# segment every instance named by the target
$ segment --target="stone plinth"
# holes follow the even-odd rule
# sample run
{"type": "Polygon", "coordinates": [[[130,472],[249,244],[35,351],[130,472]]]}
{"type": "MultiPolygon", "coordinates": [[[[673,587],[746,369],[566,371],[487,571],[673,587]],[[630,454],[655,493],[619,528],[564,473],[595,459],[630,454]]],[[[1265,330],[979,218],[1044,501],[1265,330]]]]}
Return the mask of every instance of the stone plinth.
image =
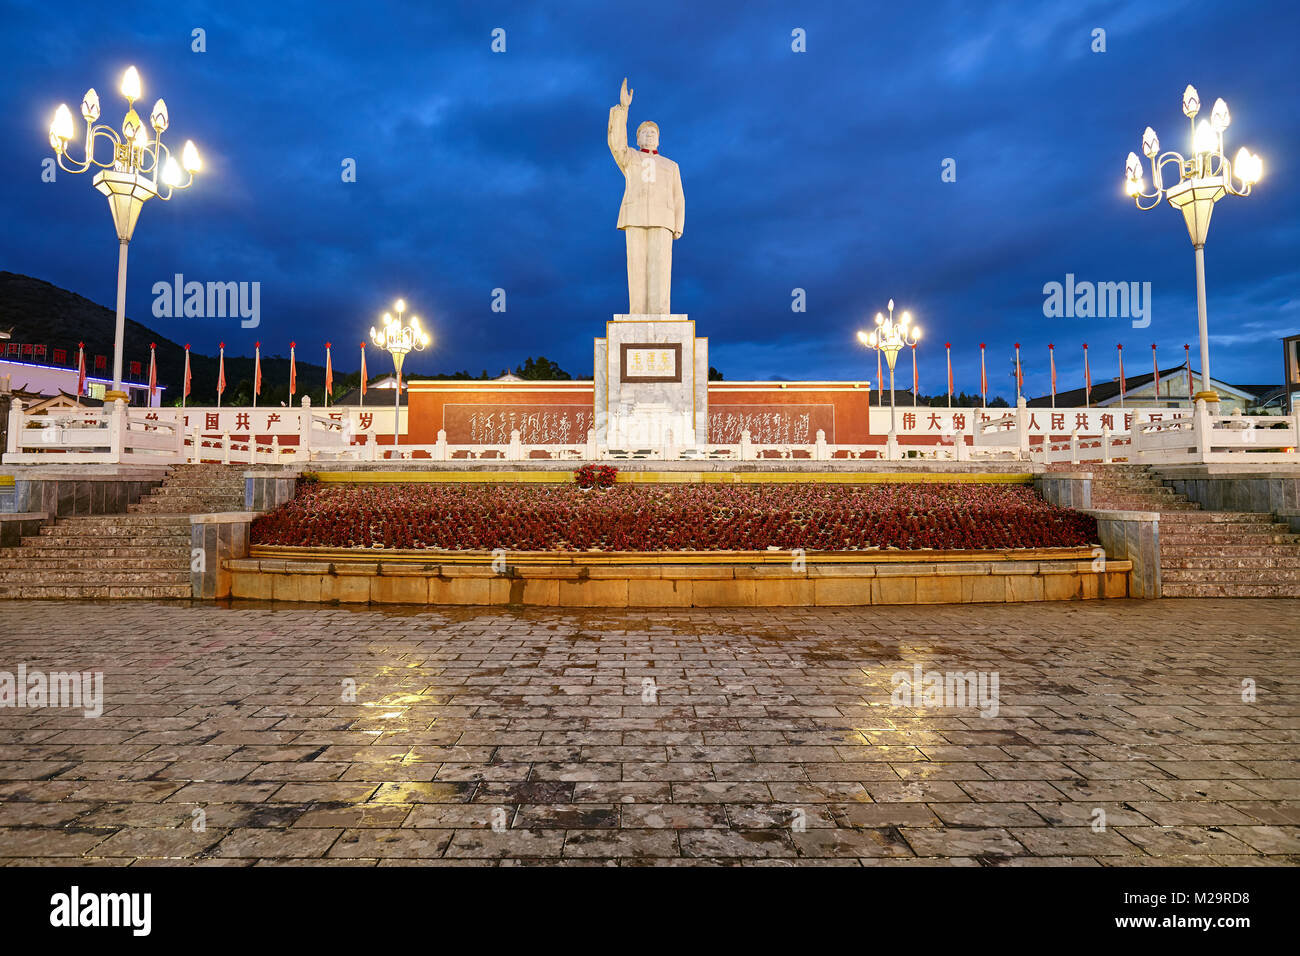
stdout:
{"type": "Polygon", "coordinates": [[[665,315],[615,315],[607,325],[605,337],[594,340],[594,399],[597,443],[611,447],[662,448],[686,448],[707,442],[708,388],[708,339],[696,337],[694,322],[681,314],[665,315]]]}

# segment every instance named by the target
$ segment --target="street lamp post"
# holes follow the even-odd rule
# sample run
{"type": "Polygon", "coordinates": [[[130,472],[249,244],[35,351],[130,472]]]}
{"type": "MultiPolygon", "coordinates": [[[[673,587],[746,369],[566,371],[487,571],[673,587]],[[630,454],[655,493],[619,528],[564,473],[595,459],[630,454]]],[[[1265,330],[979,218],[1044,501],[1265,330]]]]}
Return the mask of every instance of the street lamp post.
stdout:
{"type": "Polygon", "coordinates": [[[144,202],[156,196],[169,201],[174,190],[189,188],[202,164],[197,150],[192,141],[185,142],[179,166],[161,139],[170,122],[165,101],[158,99],[150,113],[148,127],[134,109],[134,102],[141,96],[141,81],[135,66],[126,69],[120,89],[129,106],[120,131],[108,125],[96,123],[100,115],[99,97],[93,88],[87,91],[80,108],[86,123],[85,156],[79,162],[68,155],[67,145],[75,136],[73,116],[65,103],[58,107],[48,135],[61,169],[73,173],[84,173],[93,167],[98,169],[92,183],[108,200],[119,242],[113,377],[113,389],[105,395],[106,400],[127,399],[122,387],[126,278],[128,246],[144,202]],[[95,157],[97,143],[106,140],[112,153],[108,163],[95,157]],[[151,141],[147,127],[153,128],[154,136],[151,141]]]}
{"type": "Polygon", "coordinates": [[[888,318],[878,312],[875,318],[876,329],[870,332],[858,331],[858,339],[863,345],[885,355],[889,369],[891,410],[891,420],[886,452],[892,460],[897,454],[896,413],[895,406],[894,376],[897,353],[905,348],[914,347],[921,336],[921,329],[913,323],[909,312],[904,311],[896,324],[893,316],[894,302],[891,298],[887,305],[889,313],[888,318]]]}
{"type": "Polygon", "coordinates": [[[1189,84],[1185,89],[1182,107],[1191,125],[1192,151],[1187,157],[1173,150],[1161,153],[1158,137],[1151,127],[1146,128],[1142,141],[1143,152],[1151,163],[1153,190],[1146,193],[1141,161],[1133,151],[1127,156],[1125,189],[1141,210],[1154,209],[1163,199],[1182,212],[1195,252],[1198,317],[1201,360],[1201,390],[1194,398],[1215,407],[1220,399],[1210,385],[1210,374],[1205,283],[1204,248],[1214,204],[1226,195],[1247,196],[1262,176],[1262,160],[1243,146],[1230,162],[1224,152],[1224,133],[1231,121],[1227,105],[1222,98],[1216,100],[1209,121],[1195,122],[1201,106],[1197,90],[1189,84]],[[1165,187],[1162,169],[1171,162],[1176,165],[1178,179],[1174,185],[1165,187]]]}
{"type": "Polygon", "coordinates": [[[402,317],[406,307],[404,300],[398,299],[394,306],[397,316],[387,312],[383,316],[384,326],[381,331],[372,326],[371,331],[372,342],[377,346],[390,352],[394,361],[396,375],[394,437],[395,452],[399,444],[400,420],[400,395],[403,361],[406,354],[413,350],[422,351],[429,343],[430,337],[420,326],[419,317],[412,315],[409,325],[403,325],[402,317]]]}

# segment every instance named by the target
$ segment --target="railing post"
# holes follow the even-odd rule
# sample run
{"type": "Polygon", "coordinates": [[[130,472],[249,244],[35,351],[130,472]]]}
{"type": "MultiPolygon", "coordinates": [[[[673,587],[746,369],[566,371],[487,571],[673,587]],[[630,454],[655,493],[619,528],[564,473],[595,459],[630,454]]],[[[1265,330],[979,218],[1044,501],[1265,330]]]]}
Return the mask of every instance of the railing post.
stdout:
{"type": "Polygon", "coordinates": [[[519,429],[512,429],[510,433],[510,439],[507,451],[508,459],[512,461],[523,461],[524,455],[519,429]]]}
{"type": "Polygon", "coordinates": [[[1029,444],[1027,400],[1022,396],[1017,399],[1016,414],[1016,423],[1018,439],[1017,443],[1019,460],[1029,460],[1029,444]]]}
{"type": "Polygon", "coordinates": [[[824,430],[818,429],[815,435],[815,449],[814,456],[816,461],[824,461],[829,460],[830,456],[827,444],[824,430]]]}
{"type": "Polygon", "coordinates": [[[1071,464],[1075,465],[1079,465],[1079,431],[1077,427],[1071,432],[1070,445],[1071,464]]]}
{"type": "Polygon", "coordinates": [[[112,403],[109,426],[110,452],[111,460],[115,463],[122,463],[124,443],[125,420],[126,416],[125,403],[119,398],[112,403]]]}
{"type": "MultiPolygon", "coordinates": [[[[445,429],[439,429],[436,436],[434,459],[438,461],[446,461],[450,458],[447,446],[447,437],[445,429]]],[[[514,436],[518,434],[517,430],[512,431],[512,445],[514,436]]]]}
{"type": "Polygon", "coordinates": [[[280,461],[280,448],[278,438],[278,434],[272,436],[271,452],[273,460],[273,463],[278,464],[280,461]]]}
{"type": "Polygon", "coordinates": [[[1204,399],[1198,399],[1195,403],[1195,409],[1193,414],[1198,463],[1208,463],[1209,452],[1213,446],[1212,433],[1212,423],[1207,404],[1204,399]]]}
{"type": "Polygon", "coordinates": [[[311,410],[311,401],[309,396],[304,395],[301,402],[301,409],[299,413],[299,441],[300,455],[304,460],[311,461],[313,414],[311,410]]]}
{"type": "Polygon", "coordinates": [[[588,428],[586,438],[586,459],[593,462],[599,458],[599,454],[596,439],[596,430],[593,428],[588,428]]]}
{"type": "Polygon", "coordinates": [[[230,464],[230,440],[228,432],[222,432],[222,463],[227,465],[230,464]]]}
{"type": "Polygon", "coordinates": [[[753,460],[753,447],[751,441],[750,431],[747,429],[741,431],[740,444],[740,460],[745,461],[753,460]]]}
{"type": "Polygon", "coordinates": [[[377,445],[375,432],[367,432],[365,446],[365,460],[373,462],[377,460],[377,445]]]}
{"type": "Polygon", "coordinates": [[[176,440],[176,455],[177,461],[182,463],[186,461],[186,440],[184,422],[183,416],[180,410],[174,410],[173,427],[176,440]]]}
{"type": "Polygon", "coordinates": [[[20,438],[23,426],[23,403],[19,398],[13,398],[10,406],[7,441],[7,454],[20,454],[20,438]]]}
{"type": "Polygon", "coordinates": [[[1103,425],[1102,430],[1102,459],[1103,463],[1108,464],[1112,463],[1111,444],[1111,436],[1109,426],[1103,425]]]}

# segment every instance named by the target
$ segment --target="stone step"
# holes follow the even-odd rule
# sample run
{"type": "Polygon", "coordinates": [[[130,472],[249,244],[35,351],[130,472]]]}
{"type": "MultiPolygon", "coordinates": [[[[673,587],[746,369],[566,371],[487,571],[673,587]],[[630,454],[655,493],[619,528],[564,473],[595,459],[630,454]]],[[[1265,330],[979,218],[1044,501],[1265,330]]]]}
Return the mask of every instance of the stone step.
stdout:
{"type": "MultiPolygon", "coordinates": [[[[93,558],[94,566],[108,571],[125,570],[174,570],[182,566],[188,567],[190,556],[188,550],[176,550],[172,553],[162,554],[154,550],[141,549],[143,553],[129,556],[115,555],[104,555],[96,550],[93,558]]],[[[76,556],[63,551],[49,549],[33,548],[23,550],[21,554],[14,556],[0,555],[0,570],[59,570],[77,566],[76,556]]]]}
{"type": "Polygon", "coordinates": [[[178,516],[151,516],[133,517],[117,514],[110,515],[75,516],[59,518],[56,527],[86,529],[101,527],[135,526],[139,527],[152,526],[164,527],[169,526],[179,526],[188,524],[188,519],[178,516]]]}
{"type": "Polygon", "coordinates": [[[1158,511],[1162,513],[1177,511],[1182,512],[1192,512],[1200,510],[1200,506],[1190,502],[1162,502],[1145,499],[1131,499],[1099,498],[1094,496],[1092,503],[1093,509],[1113,510],[1158,511]]]}
{"type": "Polygon", "coordinates": [[[0,599],[51,599],[74,600],[112,599],[192,599],[192,589],[190,583],[182,585],[71,585],[0,585],[0,599]]]}
{"type": "Polygon", "coordinates": [[[1199,569],[1264,569],[1269,568],[1300,569],[1300,552],[1288,554],[1251,554],[1235,556],[1216,555],[1210,556],[1184,556],[1172,557],[1162,554],[1161,559],[1162,570],[1199,569]]]}
{"type": "Polygon", "coordinates": [[[20,548],[7,548],[0,551],[0,557],[7,559],[15,557],[37,557],[64,561],[70,564],[95,562],[103,558],[141,558],[174,557],[176,561],[189,561],[190,551],[188,543],[184,545],[169,543],[165,545],[136,545],[106,546],[82,544],[77,546],[45,543],[46,539],[29,539],[32,543],[28,546],[20,548]]]}
{"type": "Polygon", "coordinates": [[[139,536],[146,537],[169,536],[188,536],[190,525],[189,515],[132,515],[118,516],[118,521],[89,524],[76,524],[60,521],[53,525],[41,526],[40,535],[46,537],[120,537],[139,536]]]}
{"type": "Polygon", "coordinates": [[[1252,532],[1224,533],[1196,530],[1167,532],[1161,527],[1160,532],[1161,545],[1183,545],[1191,546],[1204,545],[1236,545],[1249,544],[1256,547],[1268,544],[1300,544],[1300,535],[1284,533],[1268,533],[1252,532]]]}
{"type": "Polygon", "coordinates": [[[1257,544],[1240,542],[1229,544],[1174,543],[1166,541],[1162,534],[1161,547],[1162,563],[1167,559],[1172,560],[1185,558],[1267,556],[1285,557],[1300,554],[1295,545],[1279,544],[1257,544]]]}
{"type": "Polygon", "coordinates": [[[1217,535],[1228,534],[1253,536],[1258,534],[1279,533],[1288,533],[1290,526],[1284,522],[1255,521],[1247,520],[1229,520],[1213,522],[1179,521],[1161,516],[1160,531],[1162,537],[1167,534],[1178,535],[1188,535],[1193,534],[1199,537],[1208,534],[1217,535]]]}
{"type": "Polygon", "coordinates": [[[1300,569],[1292,568],[1260,568],[1254,569],[1224,568],[1195,569],[1162,567],[1161,574],[1163,583],[1195,583],[1199,582],[1233,584],[1292,584],[1300,588],[1300,569]]]}
{"type": "Polygon", "coordinates": [[[1167,598],[1242,598],[1255,597],[1278,598],[1300,598],[1300,584],[1260,584],[1256,583],[1240,584],[1174,582],[1162,585],[1163,596],[1167,598]]]}
{"type": "Polygon", "coordinates": [[[125,585],[180,585],[190,582],[190,573],[187,566],[184,570],[171,570],[117,571],[95,568],[84,568],[72,570],[37,570],[19,569],[0,570],[0,585],[19,585],[28,584],[38,586],[65,584],[93,586],[98,585],[116,586],[125,585]]]}
{"type": "Polygon", "coordinates": [[[1162,524],[1167,521],[1173,523],[1191,524],[1208,523],[1244,523],[1265,525],[1276,523],[1272,515],[1264,513],[1216,511],[1202,511],[1192,513],[1182,512],[1170,515],[1166,518],[1162,518],[1162,524]]]}

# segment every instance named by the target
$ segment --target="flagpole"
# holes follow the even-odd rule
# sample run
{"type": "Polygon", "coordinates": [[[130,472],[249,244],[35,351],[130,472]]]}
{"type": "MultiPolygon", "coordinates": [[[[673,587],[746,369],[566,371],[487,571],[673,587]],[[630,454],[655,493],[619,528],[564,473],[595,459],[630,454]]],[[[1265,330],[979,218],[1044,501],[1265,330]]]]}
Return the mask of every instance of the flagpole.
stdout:
{"type": "Polygon", "coordinates": [[[1056,407],[1056,373],[1054,355],[1054,345],[1049,343],[1049,355],[1051,383],[1051,407],[1054,411],[1056,407]]]}
{"type": "Polygon", "coordinates": [[[985,343],[980,343],[981,359],[981,394],[982,408],[987,408],[987,380],[985,360],[985,343]]]}
{"type": "Polygon", "coordinates": [[[953,379],[951,361],[951,342],[945,343],[947,362],[947,378],[948,406],[950,410],[952,408],[953,388],[953,379]]]}
{"type": "Polygon", "coordinates": [[[182,409],[186,408],[186,402],[191,386],[190,359],[190,346],[187,342],[185,346],[185,355],[184,378],[182,394],[182,409]]]}
{"type": "Polygon", "coordinates": [[[332,381],[333,377],[332,372],[331,349],[331,345],[328,341],[326,344],[326,360],[325,391],[324,406],[328,408],[332,387],[332,381]]]}
{"type": "Polygon", "coordinates": [[[1156,351],[1156,345],[1154,342],[1152,345],[1154,395],[1157,403],[1160,397],[1159,387],[1160,379],[1159,368],[1156,351]]]}
{"type": "Polygon", "coordinates": [[[295,354],[296,342],[291,342],[289,394],[289,407],[293,407],[293,400],[296,393],[296,358],[295,354]]]}
{"type": "Polygon", "coordinates": [[[1021,374],[1021,343],[1017,342],[1015,345],[1015,403],[1021,403],[1021,384],[1023,377],[1021,374]]]}
{"type": "Polygon", "coordinates": [[[78,400],[85,392],[86,374],[85,370],[84,347],[84,342],[79,342],[79,349],[78,376],[78,400]]]}
{"type": "Polygon", "coordinates": [[[1120,409],[1125,408],[1126,384],[1124,373],[1122,355],[1122,344],[1117,344],[1117,351],[1119,371],[1120,399],[1120,409]]]}
{"type": "Polygon", "coordinates": [[[255,371],[253,387],[253,398],[252,407],[257,408],[257,400],[260,389],[261,374],[260,365],[260,342],[255,342],[255,371]]]}
{"type": "Polygon", "coordinates": [[[913,408],[919,404],[918,400],[919,396],[919,380],[916,350],[916,345],[914,342],[911,346],[913,367],[913,408]]]}
{"type": "Polygon", "coordinates": [[[219,345],[219,371],[217,387],[217,407],[221,408],[222,395],[225,386],[224,371],[224,341],[219,345]]]}
{"type": "Polygon", "coordinates": [[[1090,371],[1087,348],[1087,344],[1083,342],[1084,362],[1085,366],[1084,370],[1085,374],[1085,406],[1091,408],[1091,386],[1090,371]]]}
{"type": "Polygon", "coordinates": [[[149,378],[149,406],[153,408],[157,397],[156,372],[156,343],[150,343],[151,352],[149,378]]]}
{"type": "Polygon", "coordinates": [[[360,396],[359,407],[364,407],[364,399],[367,386],[367,376],[365,352],[365,342],[360,342],[361,352],[360,391],[360,396]]]}

